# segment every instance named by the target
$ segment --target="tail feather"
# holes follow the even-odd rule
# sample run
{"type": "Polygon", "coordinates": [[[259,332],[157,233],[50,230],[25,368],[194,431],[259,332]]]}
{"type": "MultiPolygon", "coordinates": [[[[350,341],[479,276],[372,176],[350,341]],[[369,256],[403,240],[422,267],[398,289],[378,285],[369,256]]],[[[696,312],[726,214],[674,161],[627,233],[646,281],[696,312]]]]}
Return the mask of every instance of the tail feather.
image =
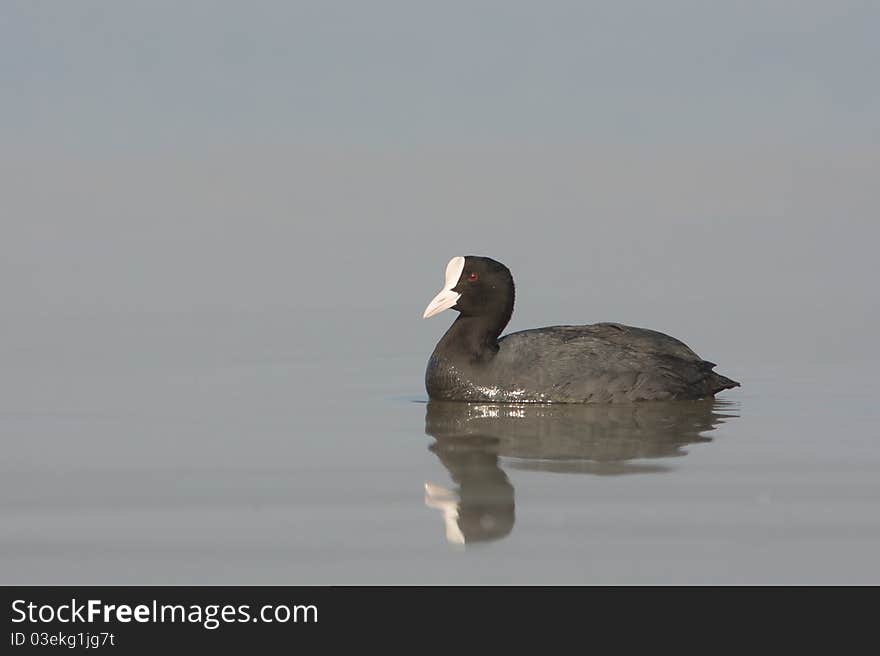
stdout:
{"type": "Polygon", "coordinates": [[[708,380],[710,391],[713,395],[724,390],[742,386],[739,382],[733,380],[717,373],[712,372],[708,380]]]}

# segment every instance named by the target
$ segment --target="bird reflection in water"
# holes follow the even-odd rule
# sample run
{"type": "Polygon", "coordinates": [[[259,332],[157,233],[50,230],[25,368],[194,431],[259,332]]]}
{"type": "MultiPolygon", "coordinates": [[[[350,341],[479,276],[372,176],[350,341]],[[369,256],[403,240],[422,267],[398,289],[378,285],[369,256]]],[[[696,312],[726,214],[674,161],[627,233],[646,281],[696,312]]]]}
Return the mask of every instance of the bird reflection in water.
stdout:
{"type": "Polygon", "coordinates": [[[432,401],[427,404],[425,432],[437,440],[429,447],[448,471],[457,488],[452,490],[430,482],[425,483],[425,504],[443,513],[447,540],[458,545],[501,539],[512,531],[515,519],[514,488],[501,465],[500,458],[508,469],[580,474],[611,475],[663,472],[672,469],[668,464],[645,462],[649,460],[687,455],[683,446],[712,440],[706,435],[727,419],[736,417],[734,402],[708,399],[699,401],[652,402],[621,405],[530,405],[447,402],[432,401]]]}

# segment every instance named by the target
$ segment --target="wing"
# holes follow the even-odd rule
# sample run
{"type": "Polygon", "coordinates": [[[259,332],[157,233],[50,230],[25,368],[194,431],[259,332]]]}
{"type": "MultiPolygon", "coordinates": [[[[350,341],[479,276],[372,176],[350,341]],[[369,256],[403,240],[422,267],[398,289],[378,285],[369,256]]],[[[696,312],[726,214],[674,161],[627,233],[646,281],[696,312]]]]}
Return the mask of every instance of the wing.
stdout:
{"type": "Polygon", "coordinates": [[[716,393],[719,379],[734,383],[712,372],[713,364],[702,359],[681,341],[656,331],[619,324],[602,323],[582,326],[556,326],[513,333],[499,341],[499,352],[496,358],[497,365],[508,377],[515,376],[519,385],[526,389],[549,390],[553,397],[574,402],[604,402],[658,399],[699,398],[716,393]]]}

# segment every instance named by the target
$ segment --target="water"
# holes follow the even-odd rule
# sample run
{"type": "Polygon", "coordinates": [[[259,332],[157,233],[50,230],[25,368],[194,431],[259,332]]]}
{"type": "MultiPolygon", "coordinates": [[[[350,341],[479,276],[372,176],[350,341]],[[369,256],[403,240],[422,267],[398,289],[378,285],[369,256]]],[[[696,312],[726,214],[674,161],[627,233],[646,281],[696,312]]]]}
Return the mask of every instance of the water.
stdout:
{"type": "Polygon", "coordinates": [[[880,582],[880,450],[877,443],[877,382],[867,361],[744,363],[723,347],[704,353],[744,385],[712,401],[599,407],[427,404],[421,377],[436,334],[448,322],[418,323],[418,309],[362,311],[355,331],[343,311],[316,307],[253,313],[103,314],[59,315],[7,324],[0,417],[3,452],[0,481],[0,580],[6,584],[146,583],[237,584],[488,583],[842,583],[880,582]],[[389,320],[407,326],[398,341],[382,338],[389,320]]]}
{"type": "Polygon", "coordinates": [[[880,583],[880,435],[878,430],[880,158],[877,3],[701,3],[655,3],[434,3],[307,3],[210,3],[210,13],[163,3],[15,3],[0,22],[3,47],[0,190],[0,583],[530,583],[775,582],[880,583]],[[452,256],[487,255],[508,264],[518,287],[511,330],[611,321],[660,330],[682,340],[743,385],[712,404],[626,409],[427,408],[422,377],[426,361],[452,316],[419,319],[452,256]]]}

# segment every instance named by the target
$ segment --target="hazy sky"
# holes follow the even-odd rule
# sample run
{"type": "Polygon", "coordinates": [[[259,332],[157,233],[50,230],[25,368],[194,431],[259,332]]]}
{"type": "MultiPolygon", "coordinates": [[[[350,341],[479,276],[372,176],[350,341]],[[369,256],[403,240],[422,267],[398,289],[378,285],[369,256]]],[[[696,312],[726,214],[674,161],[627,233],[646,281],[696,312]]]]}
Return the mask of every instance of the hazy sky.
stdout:
{"type": "Polygon", "coordinates": [[[880,170],[880,3],[847,1],[685,2],[49,2],[5,1],[0,9],[0,291],[6,323],[49,312],[225,310],[387,307],[386,321],[427,349],[444,325],[411,323],[440,285],[445,262],[454,254],[488,254],[511,264],[520,289],[514,326],[616,319],[696,335],[748,334],[814,350],[830,344],[856,355],[864,348],[846,335],[879,326],[876,292],[880,170]]]}

